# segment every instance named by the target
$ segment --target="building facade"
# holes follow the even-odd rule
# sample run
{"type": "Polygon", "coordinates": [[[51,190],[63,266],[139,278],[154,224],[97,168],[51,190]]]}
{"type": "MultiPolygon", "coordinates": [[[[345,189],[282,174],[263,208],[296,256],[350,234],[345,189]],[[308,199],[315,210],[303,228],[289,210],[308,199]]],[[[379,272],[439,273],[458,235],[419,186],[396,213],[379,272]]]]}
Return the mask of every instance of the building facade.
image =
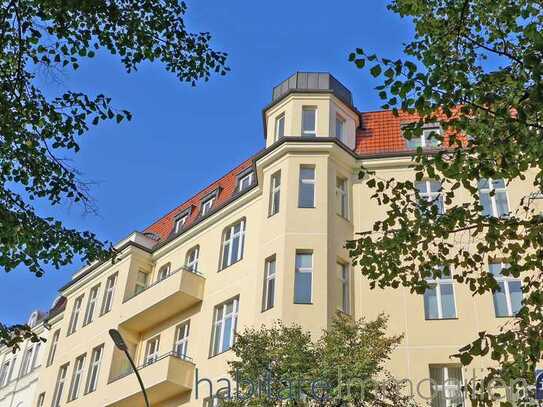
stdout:
{"type": "MultiPolygon", "coordinates": [[[[344,243],[385,215],[385,209],[370,199],[371,192],[357,174],[362,164],[384,178],[415,179],[409,167],[414,147],[437,148],[431,134],[440,128],[430,128],[417,140],[405,141],[400,128],[410,117],[385,111],[361,113],[354,107],[351,92],[328,73],[297,73],[274,89],[272,101],[263,111],[265,148],[258,153],[141,232],[135,232],[118,244],[118,261],[90,265],[76,274],[60,291],[65,303],[48,317],[50,335],[34,403],[35,407],[82,406],[130,407],[144,404],[137,381],[121,351],[116,349],[107,332],[111,327],[120,331],[144,381],[153,407],[214,405],[213,394],[224,385],[235,332],[277,320],[299,324],[316,336],[327,327],[338,309],[357,318],[374,318],[382,311],[390,316],[390,332],[406,336],[389,361],[389,369],[397,378],[409,378],[415,384],[430,377],[443,384],[431,387],[427,381],[413,390],[423,396],[435,395],[435,406],[446,406],[447,379],[466,380],[466,373],[448,357],[483,331],[494,330],[515,313],[521,297],[519,280],[503,279],[504,295],[473,296],[446,276],[434,282],[425,296],[410,294],[406,289],[370,290],[368,282],[351,265],[344,243]]],[[[493,216],[518,206],[520,199],[531,192],[529,180],[504,186],[499,179],[481,183],[482,192],[494,186],[497,195],[489,195],[484,208],[493,216]]],[[[421,193],[432,194],[436,191],[430,179],[420,184],[421,193]]],[[[501,263],[488,266],[499,273],[501,263]]]]}
{"type": "MultiPolygon", "coordinates": [[[[45,343],[41,342],[32,343],[29,339],[20,344],[19,350],[15,353],[11,350],[4,347],[0,349],[0,407],[32,407],[34,404],[35,393],[44,352],[45,343]]],[[[46,315],[39,311],[34,311],[29,318],[27,323],[37,335],[46,340],[48,335],[48,331],[44,322],[46,315]]]]}

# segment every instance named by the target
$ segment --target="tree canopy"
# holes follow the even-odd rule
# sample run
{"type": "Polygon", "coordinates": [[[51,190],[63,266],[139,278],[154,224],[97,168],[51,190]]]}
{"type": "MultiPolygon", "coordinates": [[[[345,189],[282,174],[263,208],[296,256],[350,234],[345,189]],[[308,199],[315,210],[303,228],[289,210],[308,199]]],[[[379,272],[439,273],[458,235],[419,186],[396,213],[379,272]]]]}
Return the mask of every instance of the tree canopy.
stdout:
{"type": "Polygon", "coordinates": [[[348,404],[355,406],[415,406],[411,397],[402,392],[402,383],[394,380],[384,368],[384,364],[401,340],[402,336],[386,336],[387,318],[381,315],[374,321],[354,320],[348,316],[338,313],[327,330],[317,339],[297,325],[286,325],[280,321],[269,327],[248,328],[238,335],[232,349],[236,357],[229,362],[231,379],[239,384],[239,392],[234,388],[221,394],[226,400],[220,405],[231,406],[268,406],[291,405],[339,406],[348,404]]]}
{"type": "MultiPolygon", "coordinates": [[[[211,36],[208,32],[192,33],[185,28],[184,17],[187,8],[185,3],[175,0],[2,0],[0,11],[0,268],[7,273],[21,266],[41,277],[45,264],[57,268],[70,263],[78,256],[85,262],[107,259],[113,254],[110,244],[101,241],[91,232],[68,228],[59,219],[38,213],[34,204],[40,200],[54,206],[75,203],[90,211],[95,209],[86,184],[82,181],[76,168],[63,158],[63,153],[78,153],[80,140],[91,127],[107,120],[121,121],[132,119],[129,111],[113,108],[110,98],[105,95],[88,95],[79,91],[69,90],[49,98],[38,81],[41,72],[52,70],[77,70],[83,61],[101,51],[117,56],[127,72],[133,72],[143,61],[157,62],[181,81],[195,83],[200,80],[208,80],[213,73],[223,75],[228,71],[225,54],[210,47],[211,36]]],[[[0,323],[0,345],[16,345],[25,327],[8,327],[0,323]]]]}
{"type": "MultiPolygon", "coordinates": [[[[412,181],[380,178],[378,174],[362,169],[360,176],[374,193],[373,198],[386,208],[385,216],[348,245],[354,262],[375,287],[409,287],[412,292],[421,293],[428,288],[426,278],[453,270],[453,279],[477,296],[501,290],[495,274],[489,271],[488,263],[499,259],[509,265],[501,271],[503,275],[518,278],[522,281],[523,300],[520,312],[497,332],[482,332],[455,355],[466,366],[475,358],[487,357],[493,361],[485,380],[522,378],[534,383],[534,370],[543,357],[543,294],[541,290],[543,263],[543,218],[540,211],[543,186],[543,63],[543,5],[540,1],[518,0],[392,0],[387,8],[413,23],[414,37],[404,45],[402,57],[380,56],[359,48],[350,55],[350,60],[360,68],[366,68],[381,82],[377,89],[385,108],[411,115],[413,121],[403,129],[406,139],[420,136],[425,125],[439,123],[444,133],[436,136],[442,144],[438,151],[428,151],[419,147],[414,155],[413,167],[417,177],[412,181]],[[525,195],[519,205],[495,216],[484,210],[489,199],[496,198],[496,183],[526,182],[525,195]],[[421,203],[414,181],[433,179],[441,183],[446,212],[440,214],[434,202],[421,203]],[[498,180],[490,184],[490,194],[481,198],[480,188],[490,180],[498,180]]],[[[491,399],[480,399],[480,405],[490,405],[491,399]]]]}

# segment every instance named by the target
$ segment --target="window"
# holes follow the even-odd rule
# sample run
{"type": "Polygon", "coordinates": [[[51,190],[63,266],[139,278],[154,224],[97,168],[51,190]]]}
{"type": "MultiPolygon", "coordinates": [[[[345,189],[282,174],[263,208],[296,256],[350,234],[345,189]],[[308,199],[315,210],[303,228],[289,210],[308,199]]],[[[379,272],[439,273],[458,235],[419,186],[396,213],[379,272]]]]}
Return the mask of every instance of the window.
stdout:
{"type": "Polygon", "coordinates": [[[423,129],[421,136],[415,136],[410,140],[406,140],[408,150],[409,149],[417,149],[418,147],[427,148],[434,148],[438,147],[441,143],[436,136],[441,134],[441,129],[438,127],[431,127],[423,129]]]}
{"type": "Polygon", "coordinates": [[[339,281],[340,285],[340,302],[341,300],[340,309],[341,311],[347,314],[350,314],[351,293],[350,290],[350,277],[349,268],[347,264],[338,262],[337,264],[339,281]]]}
{"type": "Polygon", "coordinates": [[[253,184],[254,178],[254,174],[251,170],[250,172],[245,174],[238,179],[238,191],[240,192],[248,188],[253,184]]]}
{"type": "Polygon", "coordinates": [[[139,269],[136,278],[135,285],[134,294],[137,295],[144,291],[147,287],[148,283],[149,275],[148,273],[140,270],[139,269]]]}
{"type": "Polygon", "coordinates": [[[175,228],[174,226],[175,233],[179,233],[185,224],[188,219],[189,215],[187,214],[185,214],[175,219],[175,228]]]}
{"type": "Polygon", "coordinates": [[[7,383],[10,383],[13,379],[13,375],[17,359],[17,355],[14,355],[12,359],[11,360],[9,371],[7,379],[7,383]]]}
{"type": "Polygon", "coordinates": [[[52,407],[60,407],[61,405],[62,397],[65,383],[69,364],[64,364],[66,365],[61,366],[58,373],[52,401],[52,407]]]}
{"type": "Polygon", "coordinates": [[[313,253],[300,251],[296,253],[295,268],[295,285],[294,302],[298,304],[310,304],[312,301],[312,283],[313,261],[313,253]]]}
{"type": "Polygon", "coordinates": [[[103,345],[101,345],[95,348],[94,348],[91,356],[87,379],[85,394],[87,394],[95,391],[97,387],[98,380],[100,367],[103,351],[103,345]]]}
{"type": "Polygon", "coordinates": [[[67,333],[68,336],[72,334],[76,331],[80,312],[82,310],[81,309],[84,296],[83,294],[75,299],[73,307],[69,325],[67,333]]]}
{"type": "Polygon", "coordinates": [[[60,407],[65,383],[69,364],[64,364],[66,365],[61,366],[58,373],[52,401],[52,407],[60,407]]]}
{"type": "Polygon", "coordinates": [[[423,210],[430,210],[431,207],[435,207],[438,214],[444,214],[444,208],[443,197],[441,193],[442,188],[440,182],[432,180],[426,180],[424,181],[419,181],[415,183],[416,188],[422,201],[430,203],[432,205],[429,207],[420,208],[423,210]]]}
{"type": "Polygon", "coordinates": [[[335,132],[336,138],[343,142],[345,141],[345,133],[344,135],[345,127],[345,121],[340,115],[336,115],[335,128],[335,132]]]}
{"type": "Polygon", "coordinates": [[[214,196],[211,197],[207,199],[208,200],[203,201],[201,211],[201,216],[204,216],[209,213],[214,203],[216,197],[214,196]]]}
{"type": "Polygon", "coordinates": [[[47,393],[43,392],[39,394],[37,402],[37,407],[44,407],[45,397],[46,394],[47,393]]]}
{"type": "Polygon", "coordinates": [[[275,255],[266,260],[265,265],[264,283],[263,300],[263,311],[273,308],[275,299],[275,292],[276,270],[276,260],[275,255]]]}
{"type": "Polygon", "coordinates": [[[338,177],[336,180],[336,188],[337,214],[346,219],[348,219],[349,212],[348,209],[348,197],[347,180],[343,178],[338,177]]]}
{"type": "Polygon", "coordinates": [[[199,251],[199,246],[195,246],[188,251],[186,256],[185,265],[186,269],[190,270],[192,272],[196,272],[198,271],[199,251]]]}
{"type": "Polygon", "coordinates": [[[19,372],[19,377],[21,377],[29,373],[31,365],[33,349],[32,347],[28,347],[24,351],[19,372]]]}
{"type": "Polygon", "coordinates": [[[444,268],[440,267],[439,277],[435,278],[433,276],[425,279],[429,285],[424,294],[424,298],[425,318],[429,320],[434,319],[445,319],[456,318],[456,314],[454,292],[452,276],[450,272],[446,272],[444,268]]]}
{"type": "Polygon", "coordinates": [[[236,329],[239,309],[239,298],[235,298],[217,306],[215,310],[212,349],[212,356],[213,356],[226,351],[233,345],[236,329]]]}
{"type": "Polygon", "coordinates": [[[117,272],[109,277],[106,282],[105,290],[101,310],[101,315],[102,315],[110,311],[112,307],[113,301],[114,292],[117,278],[117,272]]]}
{"type": "Polygon", "coordinates": [[[300,208],[315,208],[315,166],[300,165],[299,191],[299,195],[298,204],[300,208]]]}
{"type": "Polygon", "coordinates": [[[170,275],[170,272],[171,264],[169,263],[160,267],[157,277],[157,281],[161,281],[165,279],[170,275]]]}
{"type": "Polygon", "coordinates": [[[270,187],[269,216],[275,215],[279,212],[280,204],[280,197],[281,177],[281,173],[282,172],[278,171],[271,176],[270,187]]]}
{"type": "Polygon", "coordinates": [[[505,182],[503,179],[483,179],[478,182],[480,198],[484,216],[500,217],[505,216],[509,213],[509,210],[507,194],[505,182]]]}
{"type": "Polygon", "coordinates": [[[242,220],[226,228],[223,234],[221,270],[240,260],[243,255],[245,228],[245,221],[243,218],[242,220]]]}
{"type": "Polygon", "coordinates": [[[155,337],[147,341],[144,362],[145,365],[149,365],[157,361],[159,357],[159,356],[160,335],[155,337]]]}
{"type": "Polygon", "coordinates": [[[77,399],[79,396],[80,389],[83,376],[84,366],[86,356],[85,354],[78,357],[75,361],[74,366],[68,398],[68,402],[77,399]]]}
{"type": "Polygon", "coordinates": [[[285,114],[283,113],[278,116],[275,120],[275,141],[277,141],[284,137],[285,133],[285,114]]]}
{"type": "Polygon", "coordinates": [[[33,350],[33,354],[31,366],[31,370],[35,369],[37,367],[38,357],[40,353],[41,347],[42,342],[37,342],[33,350]]]}
{"type": "Polygon", "coordinates": [[[302,112],[302,136],[307,136],[312,137],[316,136],[316,107],[303,107],[302,112]]]}
{"type": "Polygon", "coordinates": [[[182,358],[186,358],[188,350],[188,340],[190,324],[190,321],[187,321],[178,326],[176,330],[176,337],[174,347],[174,351],[176,355],[182,358]]]}
{"type": "Polygon", "coordinates": [[[430,366],[431,392],[432,399],[431,406],[434,407],[456,407],[464,405],[462,390],[463,380],[461,367],[441,366],[430,366]]]}
{"type": "Polygon", "coordinates": [[[508,268],[509,264],[499,263],[489,263],[489,269],[499,285],[499,289],[495,292],[493,294],[495,313],[496,317],[511,317],[517,315],[521,308],[523,296],[522,291],[522,287],[520,279],[504,275],[503,270],[508,268]]]}
{"type": "Polygon", "coordinates": [[[47,366],[49,366],[53,364],[59,339],[60,334],[60,330],[57,330],[53,335],[51,342],[51,345],[49,351],[47,362],[47,366]]]}
{"type": "Polygon", "coordinates": [[[0,387],[2,387],[6,385],[8,381],[8,376],[10,365],[10,360],[3,362],[0,368],[0,387]]]}
{"type": "Polygon", "coordinates": [[[97,302],[100,285],[100,283],[92,288],[91,289],[89,293],[89,298],[88,300],[84,319],[83,326],[90,324],[93,320],[97,302]]]}

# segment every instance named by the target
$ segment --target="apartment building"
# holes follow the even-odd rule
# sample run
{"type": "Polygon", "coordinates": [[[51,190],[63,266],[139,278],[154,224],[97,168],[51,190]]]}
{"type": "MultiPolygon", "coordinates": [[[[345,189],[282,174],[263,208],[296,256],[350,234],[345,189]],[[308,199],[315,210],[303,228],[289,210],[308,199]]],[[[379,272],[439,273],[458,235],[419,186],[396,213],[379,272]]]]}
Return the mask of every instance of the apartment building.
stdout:
{"type": "MultiPolygon", "coordinates": [[[[41,342],[32,343],[29,339],[19,345],[19,350],[15,352],[5,347],[0,347],[0,407],[30,407],[34,405],[35,390],[37,385],[44,352],[45,344],[41,342]]],[[[39,311],[33,311],[26,324],[38,335],[42,338],[47,339],[48,331],[44,322],[46,314],[39,311]]]]}
{"type": "MultiPolygon", "coordinates": [[[[409,166],[414,147],[439,148],[432,134],[442,130],[437,126],[429,126],[418,140],[405,141],[401,126],[412,118],[387,111],[362,113],[354,107],[351,92],[329,73],[297,73],[274,88],[271,103],[263,109],[264,149],[142,231],[135,232],[118,244],[118,261],[93,264],[81,270],[59,291],[65,302],[49,315],[50,332],[45,365],[41,370],[34,405],[38,407],[79,406],[131,407],[144,404],[138,383],[125,358],[108,337],[108,329],[117,328],[123,336],[145,384],[153,407],[217,405],[217,399],[209,396],[209,382],[195,384],[195,377],[210,379],[214,392],[223,387],[236,331],[281,319],[286,323],[298,323],[316,336],[328,325],[338,309],[357,318],[374,318],[383,311],[390,316],[390,332],[406,334],[403,343],[390,359],[389,368],[396,377],[412,379],[413,383],[432,377],[439,384],[431,387],[427,381],[413,391],[435,396],[434,406],[450,405],[444,396],[452,390],[448,379],[466,380],[465,372],[449,357],[483,330],[493,330],[515,315],[521,300],[520,281],[501,277],[502,293],[475,297],[447,276],[432,282],[432,288],[424,295],[415,295],[402,288],[394,290],[369,290],[369,284],[351,265],[344,244],[359,231],[369,229],[374,221],[383,217],[385,209],[370,199],[371,192],[357,176],[361,163],[385,178],[415,179],[409,166]]],[[[506,186],[502,180],[480,180],[485,210],[496,217],[518,206],[520,199],[531,192],[528,180],[506,186]]],[[[430,179],[418,184],[422,196],[432,198],[439,195],[439,186],[430,179]]],[[[498,277],[504,264],[488,264],[498,277]]]]}

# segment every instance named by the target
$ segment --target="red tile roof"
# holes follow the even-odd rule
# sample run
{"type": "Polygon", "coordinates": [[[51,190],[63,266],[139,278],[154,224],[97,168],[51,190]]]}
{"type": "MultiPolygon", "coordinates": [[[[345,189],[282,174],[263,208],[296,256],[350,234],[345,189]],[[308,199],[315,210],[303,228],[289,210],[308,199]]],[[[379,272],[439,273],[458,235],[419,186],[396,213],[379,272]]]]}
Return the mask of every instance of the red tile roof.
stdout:
{"type": "MultiPolygon", "coordinates": [[[[402,135],[401,126],[406,123],[415,121],[417,117],[404,112],[397,116],[390,111],[378,111],[361,113],[362,122],[356,136],[355,153],[362,155],[367,154],[398,153],[407,152],[405,140],[402,135]]],[[[157,235],[161,242],[171,236],[174,226],[174,218],[192,206],[192,211],[190,216],[183,228],[185,230],[200,219],[200,206],[202,198],[220,187],[220,191],[213,207],[218,208],[233,197],[236,193],[237,181],[237,176],[252,165],[253,158],[250,158],[191,198],[145,229],[143,233],[151,233],[157,235]]],[[[448,144],[448,137],[446,133],[444,145],[448,144]]]]}

